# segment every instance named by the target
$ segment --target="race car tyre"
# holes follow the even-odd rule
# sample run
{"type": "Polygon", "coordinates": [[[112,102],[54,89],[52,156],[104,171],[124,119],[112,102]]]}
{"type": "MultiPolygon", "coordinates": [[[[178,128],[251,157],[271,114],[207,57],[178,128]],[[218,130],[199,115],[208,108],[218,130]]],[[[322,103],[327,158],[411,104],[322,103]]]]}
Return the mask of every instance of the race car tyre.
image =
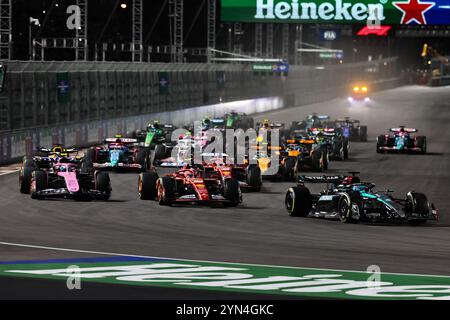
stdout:
{"type": "Polygon", "coordinates": [[[322,162],[323,170],[328,170],[329,159],[329,155],[327,151],[324,151],[323,153],[323,157],[322,162]]]}
{"type": "Polygon", "coordinates": [[[352,223],[356,221],[353,218],[352,206],[352,202],[350,196],[346,194],[343,194],[339,200],[338,205],[338,211],[340,219],[341,222],[346,223],[352,223]]]}
{"type": "Polygon", "coordinates": [[[85,160],[84,159],[81,165],[81,172],[87,173],[91,173],[94,169],[93,168],[93,163],[89,161],[85,160]]]}
{"type": "Polygon", "coordinates": [[[155,146],[155,160],[161,160],[165,158],[166,158],[166,149],[164,145],[159,144],[155,146]]]}
{"type": "Polygon", "coordinates": [[[254,119],[252,118],[248,118],[248,128],[246,129],[254,128],[254,119]]]}
{"type": "Polygon", "coordinates": [[[167,143],[171,143],[172,141],[172,132],[169,132],[165,134],[165,142],[167,143]]]}
{"type": "Polygon", "coordinates": [[[308,216],[312,208],[312,197],[310,192],[308,188],[301,186],[297,187],[293,187],[288,190],[285,199],[285,206],[290,216],[299,217],[304,217],[308,216]]]}
{"type": "Polygon", "coordinates": [[[138,187],[139,197],[142,200],[154,200],[157,196],[158,191],[157,190],[157,182],[159,178],[158,174],[155,172],[144,172],[139,175],[138,183],[138,187]]]}
{"type": "Polygon", "coordinates": [[[421,193],[410,192],[407,196],[406,211],[409,214],[419,214],[423,219],[420,218],[408,221],[412,224],[418,224],[425,223],[427,218],[431,217],[431,205],[428,200],[425,194],[421,193]]]}
{"type": "Polygon", "coordinates": [[[422,136],[418,136],[416,139],[416,146],[421,149],[421,153],[424,154],[428,153],[427,152],[427,142],[426,137],[422,136]]]}
{"type": "Polygon", "coordinates": [[[45,172],[41,171],[33,171],[31,181],[31,188],[30,190],[32,199],[42,199],[43,197],[36,194],[40,191],[45,190],[47,187],[47,176],[45,172]]]}
{"type": "Polygon", "coordinates": [[[29,194],[30,192],[30,187],[31,185],[32,173],[38,168],[29,166],[25,166],[20,170],[19,175],[19,184],[20,192],[23,194],[29,194]]]}
{"type": "Polygon", "coordinates": [[[383,135],[379,135],[377,138],[377,143],[376,152],[379,153],[383,153],[383,149],[381,148],[385,147],[385,136],[383,135]]]}
{"type": "Polygon", "coordinates": [[[147,157],[148,153],[146,149],[141,149],[137,152],[136,159],[136,163],[140,165],[141,165],[142,171],[144,172],[147,170],[148,166],[147,159],[149,158],[147,157]]]}
{"type": "Polygon", "coordinates": [[[93,148],[91,148],[87,150],[84,157],[84,160],[88,162],[95,163],[96,161],[96,153],[97,153],[95,149],[93,148]]]}
{"type": "Polygon", "coordinates": [[[170,200],[175,197],[176,189],[176,183],[175,179],[168,177],[163,177],[159,179],[158,197],[158,201],[161,206],[168,206],[171,204],[170,200]]]}
{"type": "Polygon", "coordinates": [[[367,133],[368,131],[367,126],[361,126],[359,129],[359,140],[362,142],[367,142],[368,133],[367,133]]]}
{"type": "Polygon", "coordinates": [[[240,190],[239,183],[237,180],[233,179],[228,179],[225,181],[224,188],[224,198],[229,201],[227,205],[231,207],[235,207],[238,206],[241,200],[241,194],[240,190]]]}
{"type": "Polygon", "coordinates": [[[348,139],[345,139],[343,143],[343,156],[344,160],[348,160],[349,158],[349,143],[348,139]]]}
{"type": "Polygon", "coordinates": [[[248,186],[252,187],[255,191],[259,192],[261,190],[262,184],[262,179],[261,170],[259,166],[252,164],[254,165],[249,165],[247,169],[247,182],[248,186]]]}
{"type": "Polygon", "coordinates": [[[23,167],[25,168],[29,167],[30,168],[37,168],[36,162],[31,158],[25,157],[23,160],[23,167]]]}
{"type": "Polygon", "coordinates": [[[338,161],[344,160],[344,146],[339,143],[335,142],[333,145],[333,153],[332,151],[333,159],[336,160],[340,160],[338,161]]]}
{"type": "Polygon", "coordinates": [[[111,189],[112,191],[111,184],[109,174],[106,172],[100,172],[96,174],[95,178],[95,182],[96,190],[103,193],[102,195],[97,197],[97,199],[106,201],[107,199],[108,201],[111,195],[111,189]]]}
{"type": "Polygon", "coordinates": [[[318,172],[322,172],[323,170],[323,164],[322,157],[323,159],[323,154],[322,150],[317,150],[313,153],[312,158],[312,166],[314,171],[318,172]]]}
{"type": "Polygon", "coordinates": [[[284,163],[284,165],[282,168],[283,176],[285,181],[295,181],[296,177],[296,159],[292,157],[288,157],[284,163]]]}

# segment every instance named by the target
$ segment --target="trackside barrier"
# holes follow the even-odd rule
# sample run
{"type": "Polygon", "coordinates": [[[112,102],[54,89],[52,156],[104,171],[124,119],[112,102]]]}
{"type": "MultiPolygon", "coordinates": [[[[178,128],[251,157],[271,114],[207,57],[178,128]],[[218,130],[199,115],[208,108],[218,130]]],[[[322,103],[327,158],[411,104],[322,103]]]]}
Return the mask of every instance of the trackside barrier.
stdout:
{"type": "MultiPolygon", "coordinates": [[[[291,97],[269,97],[263,98],[232,102],[192,108],[168,112],[162,112],[144,115],[74,124],[67,126],[57,126],[50,128],[39,128],[9,132],[0,134],[0,164],[6,164],[20,160],[25,155],[31,155],[40,146],[49,146],[53,144],[61,143],[67,146],[73,146],[84,147],[101,143],[105,138],[120,134],[126,134],[133,130],[145,128],[147,124],[156,119],[164,123],[171,123],[178,126],[182,126],[207,116],[212,117],[219,117],[230,111],[244,112],[248,114],[254,114],[267,112],[289,107],[299,106],[303,104],[294,104],[291,97]]],[[[373,90],[385,90],[402,85],[398,78],[389,80],[372,82],[373,90]]],[[[337,97],[335,96],[318,97],[310,102],[312,103],[337,97]]],[[[304,100],[305,104],[310,103],[304,100]]]]}
{"type": "Polygon", "coordinates": [[[288,76],[254,73],[249,65],[191,64],[92,63],[56,62],[8,62],[9,69],[6,84],[6,95],[0,97],[0,164],[10,163],[30,154],[39,146],[48,146],[55,143],[62,143],[68,146],[82,146],[99,143],[106,137],[144,127],[154,119],[178,125],[183,125],[206,116],[220,116],[232,110],[251,114],[324,101],[347,95],[352,82],[365,78],[376,89],[385,89],[400,85],[395,77],[396,58],[369,62],[324,67],[292,66],[288,76]],[[161,87],[161,74],[168,76],[169,86],[166,93],[161,87]],[[61,99],[60,92],[67,92],[61,99]]]}
{"type": "Polygon", "coordinates": [[[170,112],[163,112],[145,115],[75,124],[67,126],[61,126],[50,128],[40,128],[17,131],[0,134],[0,164],[4,164],[20,160],[25,155],[32,155],[39,146],[48,146],[59,143],[69,146],[76,146],[81,147],[98,144],[108,137],[112,137],[117,134],[126,134],[134,130],[144,128],[152,121],[157,119],[164,123],[171,123],[181,127],[186,124],[191,123],[206,116],[215,117],[223,116],[225,113],[236,110],[250,114],[265,112],[276,110],[284,107],[284,102],[282,98],[277,97],[264,98],[240,101],[186,109],[170,112]]]}

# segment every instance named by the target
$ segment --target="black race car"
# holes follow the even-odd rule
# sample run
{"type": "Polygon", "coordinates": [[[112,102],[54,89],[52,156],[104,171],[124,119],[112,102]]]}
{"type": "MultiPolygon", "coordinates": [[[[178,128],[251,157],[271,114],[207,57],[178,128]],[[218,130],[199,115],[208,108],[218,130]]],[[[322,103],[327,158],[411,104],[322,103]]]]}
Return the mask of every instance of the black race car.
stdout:
{"type": "Polygon", "coordinates": [[[330,127],[342,130],[343,134],[349,141],[366,142],[368,137],[368,130],[367,126],[361,124],[359,120],[353,120],[347,117],[343,119],[337,119],[334,123],[330,123],[330,127]]]}
{"type": "Polygon", "coordinates": [[[356,172],[352,172],[350,176],[318,176],[314,177],[301,176],[297,186],[289,188],[286,195],[285,202],[286,209],[291,216],[327,218],[332,219],[338,219],[346,224],[360,221],[375,222],[395,222],[406,221],[412,224],[424,223],[429,220],[438,220],[438,212],[433,204],[429,202],[425,194],[412,191],[407,193],[404,199],[395,198],[390,190],[382,192],[373,190],[376,186],[372,183],[362,183],[356,172]],[[326,189],[319,193],[314,194],[304,185],[308,183],[319,183],[326,184],[326,189]]]}

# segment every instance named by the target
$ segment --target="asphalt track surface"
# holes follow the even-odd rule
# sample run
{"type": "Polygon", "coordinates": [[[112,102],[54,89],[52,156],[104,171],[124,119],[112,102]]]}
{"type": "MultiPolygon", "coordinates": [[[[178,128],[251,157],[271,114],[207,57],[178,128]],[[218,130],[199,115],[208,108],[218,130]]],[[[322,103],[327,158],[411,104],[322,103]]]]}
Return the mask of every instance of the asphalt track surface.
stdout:
{"type": "MultiPolygon", "coordinates": [[[[351,143],[350,161],[331,162],[329,172],[334,174],[357,170],[361,172],[362,180],[374,182],[380,190],[394,189],[401,198],[410,190],[426,193],[440,211],[441,220],[423,226],[358,224],[346,225],[335,221],[289,217],[284,208],[285,191],[292,183],[265,182],[261,193],[245,193],[243,206],[236,208],[182,207],[161,207],[155,202],[139,201],[137,194],[137,176],[133,174],[112,174],[113,196],[110,202],[39,201],[18,193],[18,174],[0,176],[0,193],[2,197],[0,209],[0,242],[4,242],[105,252],[199,260],[354,270],[365,270],[370,265],[377,265],[385,272],[416,273],[443,275],[450,275],[450,182],[450,87],[436,88],[409,86],[374,94],[371,105],[353,104],[342,98],[318,104],[287,109],[257,116],[256,120],[268,119],[286,123],[302,119],[311,112],[327,114],[334,118],[350,116],[368,125],[369,139],[368,143],[351,143]],[[375,153],[375,140],[377,135],[385,133],[388,128],[401,125],[418,128],[428,139],[428,155],[380,154],[375,153]]],[[[87,257],[94,256],[89,254],[0,245],[0,261],[87,257]]]]}

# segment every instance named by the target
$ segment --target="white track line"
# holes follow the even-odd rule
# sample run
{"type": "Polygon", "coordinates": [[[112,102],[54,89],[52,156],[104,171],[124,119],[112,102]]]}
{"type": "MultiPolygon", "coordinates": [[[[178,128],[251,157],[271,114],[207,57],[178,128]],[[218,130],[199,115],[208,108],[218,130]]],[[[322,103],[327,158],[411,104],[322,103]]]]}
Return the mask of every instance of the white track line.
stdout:
{"type": "Polygon", "coordinates": [[[8,170],[4,172],[1,171],[3,170],[0,170],[0,176],[3,176],[19,172],[21,170],[19,169],[15,169],[13,170],[8,170]]]}
{"type": "MultiPolygon", "coordinates": [[[[53,247],[34,245],[23,244],[6,242],[0,242],[0,245],[9,246],[29,248],[45,250],[80,253],[87,254],[94,254],[110,256],[132,257],[137,258],[159,259],[162,260],[175,260],[191,262],[204,263],[214,263],[232,265],[236,265],[253,266],[274,268],[299,269],[326,271],[353,272],[362,273],[366,273],[365,271],[355,270],[331,269],[320,268],[300,267],[279,266],[275,265],[266,265],[243,263],[222,262],[216,261],[194,260],[190,259],[174,258],[160,257],[140,255],[117,253],[84,250],[64,248],[53,247]]],[[[396,273],[382,272],[382,274],[409,276],[429,277],[433,277],[450,278],[450,276],[436,275],[416,274],[396,273]]]]}

